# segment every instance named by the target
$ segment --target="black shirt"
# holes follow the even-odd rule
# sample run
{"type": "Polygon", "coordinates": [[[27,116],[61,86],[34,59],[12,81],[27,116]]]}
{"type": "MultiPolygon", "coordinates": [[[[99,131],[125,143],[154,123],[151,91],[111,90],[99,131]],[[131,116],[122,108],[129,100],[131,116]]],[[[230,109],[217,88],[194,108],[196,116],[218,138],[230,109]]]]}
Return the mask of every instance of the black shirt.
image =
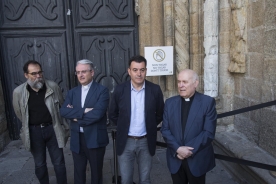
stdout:
{"type": "Polygon", "coordinates": [[[194,94],[191,98],[190,96],[190,101],[185,101],[184,97],[183,99],[182,97],[181,110],[182,114],[181,112],[182,129],[182,134],[184,139],[184,134],[186,126],[187,120],[191,105],[193,101],[194,97],[194,94]]]}
{"type": "Polygon", "coordinates": [[[50,113],[45,103],[46,85],[44,84],[42,88],[37,92],[32,89],[28,84],[27,87],[27,88],[29,92],[28,108],[29,112],[29,124],[34,125],[36,125],[44,123],[50,123],[52,122],[52,118],[50,113]]]}

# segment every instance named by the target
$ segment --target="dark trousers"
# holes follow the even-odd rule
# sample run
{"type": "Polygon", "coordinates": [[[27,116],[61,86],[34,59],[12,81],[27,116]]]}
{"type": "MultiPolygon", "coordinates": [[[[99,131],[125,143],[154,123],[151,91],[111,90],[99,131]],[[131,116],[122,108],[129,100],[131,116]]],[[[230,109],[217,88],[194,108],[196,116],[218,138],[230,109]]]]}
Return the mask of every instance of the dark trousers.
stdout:
{"type": "Polygon", "coordinates": [[[173,184],[205,184],[205,178],[206,174],[202,175],[203,176],[197,177],[193,176],[189,168],[187,161],[187,159],[184,159],[181,164],[180,168],[176,174],[171,174],[173,182],[173,184]]]}
{"type": "Polygon", "coordinates": [[[74,164],[74,184],[85,184],[86,182],[86,171],[87,161],[89,161],[91,173],[91,184],[102,184],[103,182],[103,177],[102,172],[103,166],[103,162],[105,151],[105,147],[95,148],[89,149],[87,148],[85,138],[83,133],[80,133],[80,152],[78,153],[72,152],[74,164]]]}
{"type": "Polygon", "coordinates": [[[55,133],[52,125],[50,125],[42,128],[39,126],[29,126],[30,134],[31,152],[33,156],[35,164],[35,173],[38,179],[41,184],[49,184],[49,179],[47,166],[46,159],[46,146],[47,148],[55,171],[57,182],[59,184],[67,184],[67,180],[65,163],[64,158],[63,149],[58,147],[58,145],[55,133]]]}

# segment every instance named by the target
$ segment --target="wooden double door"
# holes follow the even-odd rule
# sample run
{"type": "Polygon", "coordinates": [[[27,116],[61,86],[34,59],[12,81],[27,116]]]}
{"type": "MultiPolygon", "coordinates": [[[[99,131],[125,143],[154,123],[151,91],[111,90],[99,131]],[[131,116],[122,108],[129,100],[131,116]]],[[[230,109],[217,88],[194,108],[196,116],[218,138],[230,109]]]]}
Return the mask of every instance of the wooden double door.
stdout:
{"type": "Polygon", "coordinates": [[[68,90],[77,85],[77,81],[74,74],[76,61],[83,59],[88,59],[94,62],[95,68],[95,73],[94,80],[108,87],[111,93],[117,84],[129,79],[127,71],[129,58],[138,53],[138,36],[137,17],[134,10],[134,0],[15,0],[2,0],[0,6],[0,52],[1,80],[3,88],[9,132],[12,139],[18,139],[21,126],[21,122],[15,116],[12,106],[12,93],[14,88],[26,81],[22,68],[25,62],[29,60],[35,60],[41,63],[44,73],[45,78],[55,81],[62,89],[64,97],[68,90]]]}

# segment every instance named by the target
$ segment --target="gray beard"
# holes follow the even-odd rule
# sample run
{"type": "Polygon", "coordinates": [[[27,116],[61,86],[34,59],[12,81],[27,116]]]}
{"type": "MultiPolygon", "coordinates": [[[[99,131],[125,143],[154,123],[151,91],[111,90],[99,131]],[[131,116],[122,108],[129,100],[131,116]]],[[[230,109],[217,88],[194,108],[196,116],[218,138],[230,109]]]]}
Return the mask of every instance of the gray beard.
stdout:
{"type": "Polygon", "coordinates": [[[30,81],[32,80],[28,79],[27,82],[30,86],[30,87],[38,90],[42,88],[44,84],[44,79],[42,78],[38,78],[34,81],[30,81]]]}

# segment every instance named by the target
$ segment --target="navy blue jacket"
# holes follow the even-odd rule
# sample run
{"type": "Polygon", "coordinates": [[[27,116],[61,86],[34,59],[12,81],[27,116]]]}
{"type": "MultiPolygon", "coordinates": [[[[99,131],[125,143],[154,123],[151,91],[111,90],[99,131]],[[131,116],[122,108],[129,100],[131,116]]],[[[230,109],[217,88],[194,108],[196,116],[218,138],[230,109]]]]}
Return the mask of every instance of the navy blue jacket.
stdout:
{"type": "Polygon", "coordinates": [[[106,146],[109,142],[107,131],[107,118],[106,114],[109,102],[109,92],[107,88],[95,82],[93,82],[89,90],[85,100],[84,107],[81,107],[81,85],[78,86],[70,90],[67,95],[65,101],[62,106],[60,110],[61,116],[71,120],[70,125],[71,132],[70,147],[73,152],[79,153],[80,148],[79,141],[79,134],[80,126],[82,126],[84,131],[85,141],[86,139],[87,148],[95,148],[102,147],[106,146]],[[84,114],[85,108],[94,108],[90,112],[84,114]],[[74,107],[72,108],[67,108],[68,103],[74,107]],[[72,120],[77,118],[77,122],[72,120]]]}
{"type": "Polygon", "coordinates": [[[181,165],[182,161],[176,157],[176,150],[181,146],[188,146],[194,148],[192,156],[187,158],[188,165],[192,174],[197,177],[201,176],[215,167],[214,151],[212,146],[212,142],[215,136],[217,117],[215,106],[215,100],[208,96],[196,92],[189,112],[185,130],[184,135],[182,133],[181,110],[181,96],[176,96],[172,97],[165,101],[165,105],[163,118],[163,122],[161,130],[162,135],[164,139],[167,144],[167,164],[169,169],[172,174],[175,174],[179,169],[181,165]]]}

